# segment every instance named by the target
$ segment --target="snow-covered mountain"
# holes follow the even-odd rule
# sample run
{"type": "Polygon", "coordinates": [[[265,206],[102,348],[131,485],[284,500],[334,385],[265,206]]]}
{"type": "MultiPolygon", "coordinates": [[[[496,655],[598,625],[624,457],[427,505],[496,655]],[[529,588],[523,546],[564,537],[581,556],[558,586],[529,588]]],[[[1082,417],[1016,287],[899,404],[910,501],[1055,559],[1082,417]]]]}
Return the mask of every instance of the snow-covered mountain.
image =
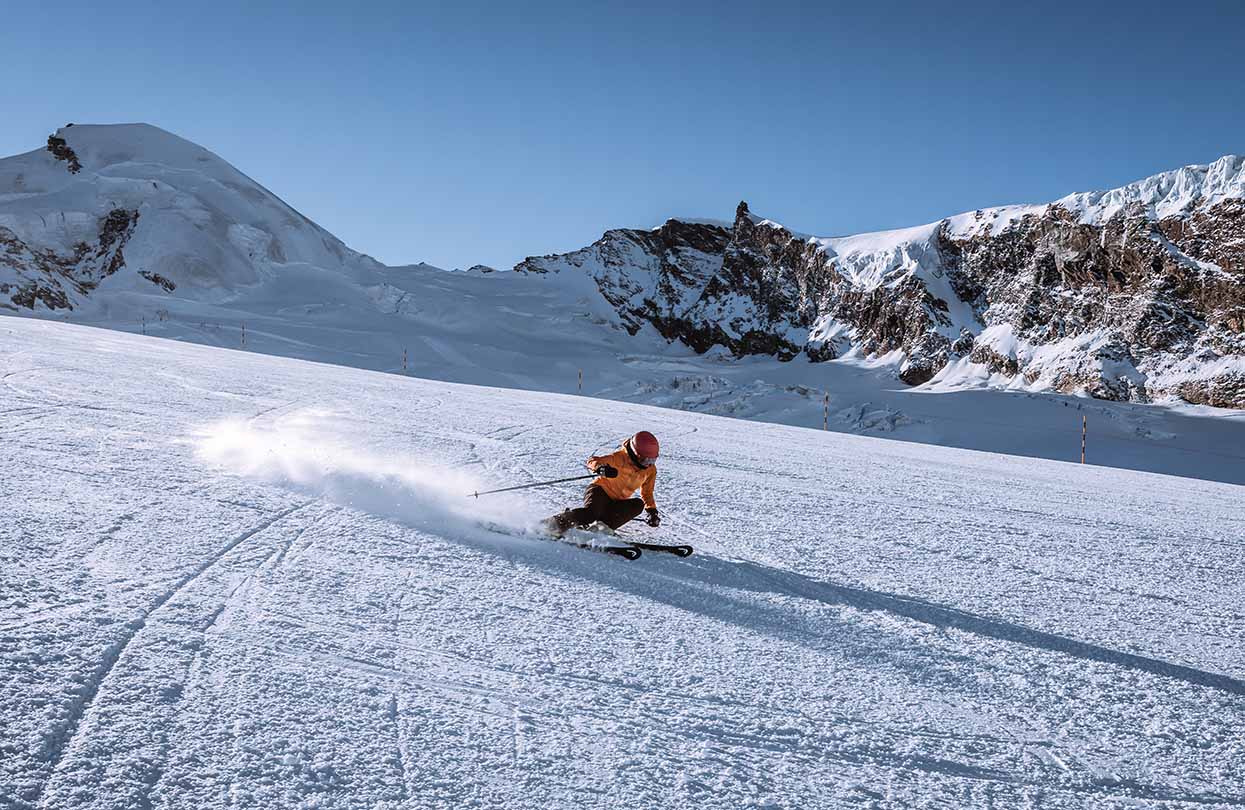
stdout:
{"type": "MultiPolygon", "coordinates": [[[[591,247],[563,256],[528,259],[512,273],[481,266],[453,273],[425,265],[388,267],[347,247],[216,155],[153,126],[76,126],[59,130],[44,149],[0,161],[0,313],[58,320],[449,381],[592,395],[737,417],[1054,459],[1079,459],[1081,415],[1091,418],[1091,462],[1230,481],[1243,480],[1239,422],[1202,406],[1156,409],[1126,403],[1034,394],[1027,389],[1088,390],[1099,396],[1155,396],[1161,364],[1183,356],[1188,369],[1163,366],[1188,398],[1228,405],[1240,353],[1229,352],[1240,321],[1225,313],[1238,288],[1225,267],[1239,267],[1239,239],[1223,218],[1239,201],[1240,161],[1059,205],[974,213],[906,231],[828,239],[801,236],[740,209],[735,221],[673,220],[656,229],[611,231],[591,247]],[[1176,319],[1198,352],[1125,342],[1131,361],[1111,364],[1075,340],[1122,334],[1122,312],[1163,310],[1127,289],[1100,290],[1072,250],[1049,254],[1050,245],[1080,233],[1093,255],[1130,256],[1112,236],[1104,247],[1093,229],[1121,220],[1120,207],[1145,198],[1173,237],[1204,263],[1220,262],[1222,284],[1204,288],[1215,321],[1176,319]],[[1126,389],[1065,371],[1073,361],[1145,382],[1126,389]],[[1048,288],[1036,270],[1054,262],[1071,280],[1048,288]],[[1044,330],[1064,330],[1069,346],[1047,340],[1044,330]],[[1211,396],[1197,397],[1199,379],[1211,396]]],[[[1166,293],[1156,280],[1151,298],[1174,301],[1170,312],[1201,312],[1202,297],[1166,293]]],[[[1168,250],[1151,235],[1129,240],[1130,250],[1168,250]]],[[[1172,258],[1171,272],[1196,272],[1172,258]]]]}
{"type": "MultiPolygon", "coordinates": [[[[574,254],[527,259],[516,268],[521,274],[589,275],[621,326],[634,335],[644,323],[702,353],[720,345],[735,354],[826,360],[851,354],[893,357],[899,378],[910,384],[993,381],[1119,400],[1148,401],[1168,396],[1227,408],[1245,405],[1245,160],[1229,155],[1208,166],[1185,166],[1112,191],[1072,194],[1049,205],[983,209],[911,229],[833,238],[809,237],[753,215],[741,202],[733,226],[675,219],[652,231],[616,230],[574,254]]],[[[224,161],[200,147],[149,125],[67,126],[49,138],[48,147],[0,163],[0,307],[50,311],[108,304],[123,290],[214,303],[255,296],[262,281],[283,287],[281,304],[314,307],[343,288],[385,310],[422,297],[420,289],[390,283],[390,269],[348,247],[224,161]]]]}
{"type": "Polygon", "coordinates": [[[985,380],[1118,400],[1147,401],[1168,397],[1227,407],[1245,408],[1245,158],[1227,156],[1208,166],[1189,166],[1110,191],[1071,195],[1048,205],[984,209],[910,229],[834,238],[810,237],[757,217],[741,202],[733,227],[672,220],[652,231],[614,230],[587,248],[565,255],[530,258],[516,269],[528,273],[589,273],[631,330],[645,322],[701,351],[720,344],[738,355],[757,354],[825,360],[854,353],[877,356],[895,353],[899,378],[912,385],[985,380]]]}
{"type": "Polygon", "coordinates": [[[383,267],[354,251],[208,150],[149,125],[67,126],[49,138],[48,147],[0,162],[0,306],[59,309],[83,307],[87,297],[127,291],[172,293],[205,301],[223,301],[285,267],[302,265],[328,269],[360,282],[383,267]]]}

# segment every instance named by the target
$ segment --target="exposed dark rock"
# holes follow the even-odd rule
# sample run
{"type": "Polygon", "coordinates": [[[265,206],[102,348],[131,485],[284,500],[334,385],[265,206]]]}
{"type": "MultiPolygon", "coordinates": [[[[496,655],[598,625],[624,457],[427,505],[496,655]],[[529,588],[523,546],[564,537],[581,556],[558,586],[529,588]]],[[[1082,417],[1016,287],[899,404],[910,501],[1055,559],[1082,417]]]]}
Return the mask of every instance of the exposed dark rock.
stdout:
{"type": "MultiPolygon", "coordinates": [[[[957,241],[943,235],[945,262],[965,290],[973,290],[972,299],[985,325],[1008,324],[1017,336],[1032,345],[1047,344],[1095,332],[1112,337],[1085,356],[1086,362],[1056,374],[1050,382],[1059,391],[1083,390],[1102,398],[1144,400],[1164,394],[1182,392],[1144,384],[1139,368],[1160,366],[1165,358],[1185,357],[1205,342],[1224,354],[1245,354],[1240,332],[1245,296],[1245,257],[1237,242],[1245,230],[1245,215],[1238,199],[1189,216],[1153,221],[1140,209],[1122,211],[1100,225],[1080,224],[1072,213],[1053,205],[1043,215],[1027,215],[999,236],[984,234],[957,241]],[[1197,262],[1216,263],[1215,269],[1197,262]]],[[[989,347],[976,347],[971,359],[1012,375],[1021,371],[1015,359],[991,357],[989,347]]],[[[1245,407],[1244,398],[1233,407],[1245,407]]]]}
{"type": "Polygon", "coordinates": [[[731,236],[729,228],[671,220],[653,230],[623,229],[609,231],[593,245],[570,254],[528,258],[515,267],[516,272],[538,275],[566,270],[591,273],[607,302],[615,308],[625,329],[633,335],[647,322],[669,339],[680,339],[706,350],[714,344],[709,334],[696,334],[681,317],[681,313],[694,304],[715,272],[721,268],[723,254],[731,236]]]}
{"type": "Polygon", "coordinates": [[[145,270],[139,271],[139,275],[164,289],[167,292],[172,292],[176,287],[175,283],[160,274],[145,270]]]}
{"type": "Polygon", "coordinates": [[[986,345],[974,345],[968,355],[972,362],[984,365],[992,371],[1014,376],[1020,374],[1020,368],[1017,359],[1009,355],[1004,355],[996,351],[993,347],[986,345]]]}
{"type": "Polygon", "coordinates": [[[47,143],[47,149],[57,160],[66,161],[69,172],[75,174],[81,171],[82,166],[77,156],[64,139],[54,135],[49,135],[47,143]]]}
{"type": "Polygon", "coordinates": [[[1196,379],[1179,384],[1172,393],[1191,403],[1227,408],[1243,408],[1245,401],[1245,376],[1238,373],[1229,373],[1206,379],[1196,379]]]}
{"type": "MultiPolygon", "coordinates": [[[[64,290],[58,287],[45,286],[35,282],[12,292],[10,296],[12,303],[18,307],[29,309],[34,309],[37,302],[42,302],[48,309],[72,309],[64,290]]],[[[9,285],[5,285],[5,292],[9,292],[9,285]]]]}
{"type": "Polygon", "coordinates": [[[30,309],[40,302],[50,309],[73,309],[73,295],[84,295],[95,289],[103,279],[115,273],[125,266],[123,249],[133,232],[139,216],[138,211],[118,208],[110,211],[100,222],[95,246],[82,242],[77,243],[70,254],[62,255],[50,250],[37,250],[26,244],[11,230],[0,226],[0,269],[8,270],[17,283],[8,283],[0,293],[6,294],[15,306],[30,309]]]}

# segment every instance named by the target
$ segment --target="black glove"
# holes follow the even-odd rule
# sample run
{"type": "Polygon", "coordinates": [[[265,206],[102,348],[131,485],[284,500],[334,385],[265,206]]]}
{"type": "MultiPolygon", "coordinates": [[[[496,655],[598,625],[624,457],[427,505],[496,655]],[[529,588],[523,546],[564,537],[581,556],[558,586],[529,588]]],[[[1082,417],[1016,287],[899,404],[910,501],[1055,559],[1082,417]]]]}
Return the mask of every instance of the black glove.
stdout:
{"type": "Polygon", "coordinates": [[[600,476],[607,478],[616,478],[619,472],[609,464],[602,464],[594,468],[593,472],[600,476]]]}
{"type": "Polygon", "coordinates": [[[660,516],[656,508],[647,508],[646,510],[647,520],[646,521],[648,525],[655,528],[660,525],[660,516]]]}

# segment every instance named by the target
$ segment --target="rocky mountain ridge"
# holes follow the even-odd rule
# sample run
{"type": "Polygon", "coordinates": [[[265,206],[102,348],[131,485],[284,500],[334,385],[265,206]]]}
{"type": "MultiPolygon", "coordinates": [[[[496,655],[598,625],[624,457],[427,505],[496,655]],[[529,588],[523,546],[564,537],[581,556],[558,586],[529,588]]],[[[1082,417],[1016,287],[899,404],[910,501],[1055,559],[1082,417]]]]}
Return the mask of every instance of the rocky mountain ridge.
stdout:
{"type": "Polygon", "coordinates": [[[531,274],[588,273],[632,333],[645,324],[702,352],[717,344],[738,356],[757,354],[822,361],[850,354],[893,357],[900,380],[913,385],[971,380],[1065,392],[1083,391],[1104,399],[1147,401],[1168,397],[1225,407],[1245,407],[1245,159],[1229,155],[1208,166],[1183,167],[1112,191],[1071,195],[1048,205],[983,209],[911,229],[837,238],[811,238],[754,215],[741,202],[732,228],[673,220],[651,231],[615,230],[578,252],[526,259],[515,270],[531,274]]]}

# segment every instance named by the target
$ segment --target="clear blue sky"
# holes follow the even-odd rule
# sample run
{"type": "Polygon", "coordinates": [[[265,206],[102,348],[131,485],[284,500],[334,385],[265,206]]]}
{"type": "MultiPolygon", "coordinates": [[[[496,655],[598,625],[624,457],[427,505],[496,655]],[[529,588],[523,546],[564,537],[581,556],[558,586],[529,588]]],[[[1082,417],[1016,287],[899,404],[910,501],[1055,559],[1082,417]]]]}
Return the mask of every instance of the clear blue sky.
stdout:
{"type": "Polygon", "coordinates": [[[505,268],[526,255],[562,251],[588,244],[609,227],[654,225],[671,215],[729,218],[741,198],[756,212],[808,233],[837,234],[911,225],[986,205],[1049,200],[1073,191],[1114,186],[1155,172],[1245,151],[1245,2],[1009,3],[602,3],[488,4],[204,2],[179,10],[178,3],[72,2],[6,4],[0,29],[0,155],[30,151],[63,123],[152,122],[215,151],[359,250],[393,264],[423,260],[450,268],[481,262],[505,268]]]}

